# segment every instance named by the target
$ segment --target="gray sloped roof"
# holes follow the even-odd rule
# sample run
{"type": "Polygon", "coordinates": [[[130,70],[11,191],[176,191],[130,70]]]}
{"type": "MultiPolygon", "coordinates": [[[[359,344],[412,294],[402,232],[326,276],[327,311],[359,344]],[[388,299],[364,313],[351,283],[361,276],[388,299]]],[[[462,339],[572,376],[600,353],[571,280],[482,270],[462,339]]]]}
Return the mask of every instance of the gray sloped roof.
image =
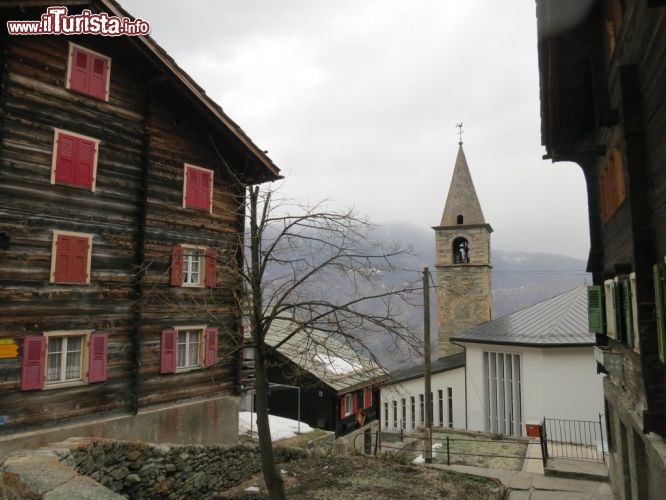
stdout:
{"type": "Polygon", "coordinates": [[[452,341],[463,342],[546,347],[595,345],[595,335],[588,330],[587,288],[583,286],[568,291],[513,313],[481,324],[453,337],[452,341]]]}
{"type": "MultiPolygon", "coordinates": [[[[463,367],[465,364],[465,352],[460,352],[440,358],[431,362],[431,368],[430,373],[433,375],[444,372],[463,367]]],[[[391,373],[391,383],[401,382],[424,377],[424,364],[420,364],[418,365],[396,371],[391,373]]]]}
{"type": "Polygon", "coordinates": [[[296,323],[286,320],[274,320],[265,338],[266,344],[272,347],[278,346],[276,350],[282,355],[317,378],[340,394],[362,387],[377,383],[387,378],[387,373],[382,366],[370,358],[355,351],[350,345],[326,332],[310,328],[298,332],[281,344],[280,343],[299,327],[296,323]]]}

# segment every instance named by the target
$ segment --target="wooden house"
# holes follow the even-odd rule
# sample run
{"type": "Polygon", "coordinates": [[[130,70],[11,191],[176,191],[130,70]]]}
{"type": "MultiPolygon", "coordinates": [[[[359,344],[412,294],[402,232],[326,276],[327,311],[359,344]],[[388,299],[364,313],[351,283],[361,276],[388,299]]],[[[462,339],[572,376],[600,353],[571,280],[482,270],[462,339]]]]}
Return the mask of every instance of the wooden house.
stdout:
{"type": "MultiPolygon", "coordinates": [[[[219,442],[223,434],[235,440],[240,361],[240,282],[245,186],[279,178],[279,169],[150,36],[47,35],[11,36],[4,28],[0,38],[0,323],[0,441],[27,430],[96,421],[95,433],[142,439],[219,442]],[[113,425],[99,422],[114,416],[113,425]]],[[[2,21],[38,20],[52,2],[28,0],[0,3],[2,21]]],[[[87,10],[122,19],[130,17],[114,0],[64,1],[71,15],[87,10]]]]}
{"type": "Polygon", "coordinates": [[[265,340],[271,351],[268,371],[269,385],[269,412],[274,415],[301,420],[311,426],[335,432],[339,437],[379,419],[378,385],[387,379],[387,374],[381,366],[343,341],[327,333],[312,329],[299,331],[292,335],[297,329],[292,322],[284,320],[274,320],[265,340]]]}
{"type": "Polygon", "coordinates": [[[604,381],[605,412],[610,439],[610,476],[616,499],[662,499],[666,490],[666,90],[666,4],[663,0],[597,0],[583,3],[576,0],[537,0],[538,47],[541,94],[542,140],[549,160],[575,162],[583,171],[588,193],[588,217],[591,245],[587,270],[593,274],[594,285],[589,291],[590,330],[596,332],[598,370],[606,374],[604,381]]]}

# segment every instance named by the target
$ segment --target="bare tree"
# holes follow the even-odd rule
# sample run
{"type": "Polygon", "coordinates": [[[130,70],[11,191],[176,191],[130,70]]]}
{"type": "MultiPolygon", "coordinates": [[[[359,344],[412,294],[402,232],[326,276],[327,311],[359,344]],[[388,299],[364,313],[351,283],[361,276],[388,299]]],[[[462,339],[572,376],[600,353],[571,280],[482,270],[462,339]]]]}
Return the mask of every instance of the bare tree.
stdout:
{"type": "Polygon", "coordinates": [[[284,341],[295,335],[315,330],[326,334],[359,350],[367,348],[367,340],[381,334],[395,345],[405,342],[420,350],[422,341],[402,319],[399,309],[412,304],[413,295],[420,287],[418,273],[413,283],[403,283],[394,288],[388,288],[376,278],[393,270],[393,261],[409,250],[396,246],[389,247],[371,240],[369,235],[372,225],[352,211],[339,212],[326,210],[323,204],[307,207],[297,205],[290,208],[282,203],[275,203],[271,189],[248,187],[247,214],[249,221],[244,268],[241,272],[244,279],[251,337],[247,346],[255,349],[257,427],[263,474],[271,500],[285,499],[284,483],[275,465],[269,424],[267,363],[270,348],[265,341],[273,322],[287,319],[290,329],[284,341]],[[343,282],[345,292],[341,294],[336,291],[343,282]]]}

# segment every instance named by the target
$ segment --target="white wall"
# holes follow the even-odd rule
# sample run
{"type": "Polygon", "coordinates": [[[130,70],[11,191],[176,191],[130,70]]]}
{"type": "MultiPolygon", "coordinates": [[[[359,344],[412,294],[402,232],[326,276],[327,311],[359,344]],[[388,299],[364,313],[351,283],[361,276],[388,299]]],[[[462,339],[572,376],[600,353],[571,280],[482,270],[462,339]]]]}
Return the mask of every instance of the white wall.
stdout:
{"type": "Polygon", "coordinates": [[[603,413],[603,399],[602,376],[597,374],[592,347],[533,348],[470,343],[466,345],[467,374],[468,428],[472,430],[486,431],[484,401],[483,352],[496,352],[520,354],[521,364],[522,433],[526,432],[524,423],[539,423],[543,417],[582,420],[598,420],[599,413],[603,413]]]}
{"type": "MultiPolygon", "coordinates": [[[[422,427],[421,416],[420,395],[424,393],[424,378],[422,377],[400,383],[388,384],[382,387],[380,391],[380,415],[382,431],[397,431],[402,424],[408,432],[413,428],[422,427]],[[415,405],[415,422],[412,422],[410,397],[414,397],[415,405]],[[406,404],[406,421],[402,422],[402,401],[404,397],[406,404]],[[397,405],[397,419],[394,419],[393,408],[394,400],[397,405]],[[388,404],[389,414],[386,421],[385,404],[388,404]]],[[[448,389],[451,388],[453,408],[452,417],[454,428],[465,429],[465,382],[464,367],[431,375],[431,388],[433,396],[433,426],[438,427],[441,421],[444,427],[449,427],[448,396],[448,389]],[[439,391],[442,391],[442,414],[440,419],[439,402],[439,391]]]]}

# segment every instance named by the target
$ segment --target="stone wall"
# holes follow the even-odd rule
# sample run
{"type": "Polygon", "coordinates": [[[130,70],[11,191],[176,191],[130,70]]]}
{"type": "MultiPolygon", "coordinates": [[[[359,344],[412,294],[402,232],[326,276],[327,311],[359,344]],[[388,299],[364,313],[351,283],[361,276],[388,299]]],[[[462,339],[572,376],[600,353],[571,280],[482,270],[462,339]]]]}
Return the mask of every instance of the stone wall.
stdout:
{"type": "MultiPolygon", "coordinates": [[[[260,456],[257,446],[240,445],[229,447],[194,445],[188,446],[97,440],[88,443],[75,439],[36,452],[15,454],[5,461],[0,468],[0,498],[7,499],[30,498],[40,498],[47,493],[67,488],[72,494],[58,497],[63,498],[113,499],[130,497],[134,499],[161,498],[169,499],[196,498],[208,498],[239,483],[260,471],[260,456]]],[[[276,462],[285,462],[306,457],[308,452],[300,449],[275,447],[274,451],[276,462]]]]}

